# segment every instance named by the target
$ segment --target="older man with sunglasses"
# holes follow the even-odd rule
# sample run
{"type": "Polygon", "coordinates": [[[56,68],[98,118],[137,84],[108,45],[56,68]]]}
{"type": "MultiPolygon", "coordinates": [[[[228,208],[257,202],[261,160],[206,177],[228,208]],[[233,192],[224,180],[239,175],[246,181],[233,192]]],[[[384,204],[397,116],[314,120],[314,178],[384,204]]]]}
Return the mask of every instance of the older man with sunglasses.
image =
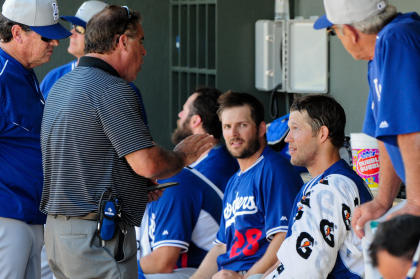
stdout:
{"type": "Polygon", "coordinates": [[[44,99],[39,88],[38,81],[33,68],[48,62],[59,40],[72,35],[58,23],[59,16],[58,7],[56,0],[5,0],[0,17],[0,241],[0,278],[40,278],[41,274],[40,255],[43,242],[43,226],[46,216],[39,211],[39,207],[43,182],[40,141],[41,120],[44,107],[44,99]]]}
{"type": "Polygon", "coordinates": [[[62,16],[61,19],[71,22],[72,26],[69,46],[67,49],[68,53],[76,57],[77,59],[70,62],[54,69],[49,72],[45,77],[41,83],[40,87],[43,95],[45,99],[46,99],[51,88],[57,80],[67,73],[74,69],[77,65],[79,60],[84,54],[85,41],[84,36],[86,29],[86,24],[94,15],[98,13],[109,5],[101,1],[92,0],[84,2],[79,8],[74,16],[62,16]]]}

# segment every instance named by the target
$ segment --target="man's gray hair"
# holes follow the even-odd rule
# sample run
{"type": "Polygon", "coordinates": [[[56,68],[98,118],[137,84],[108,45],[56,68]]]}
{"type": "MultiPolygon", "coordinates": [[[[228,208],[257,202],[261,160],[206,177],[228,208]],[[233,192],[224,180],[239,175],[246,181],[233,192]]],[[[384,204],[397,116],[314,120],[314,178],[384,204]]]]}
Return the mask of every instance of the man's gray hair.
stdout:
{"type": "Polygon", "coordinates": [[[352,26],[361,32],[367,34],[376,34],[380,32],[384,26],[388,24],[397,14],[397,10],[395,6],[391,5],[388,5],[380,14],[370,17],[362,21],[351,24],[352,26]]]}

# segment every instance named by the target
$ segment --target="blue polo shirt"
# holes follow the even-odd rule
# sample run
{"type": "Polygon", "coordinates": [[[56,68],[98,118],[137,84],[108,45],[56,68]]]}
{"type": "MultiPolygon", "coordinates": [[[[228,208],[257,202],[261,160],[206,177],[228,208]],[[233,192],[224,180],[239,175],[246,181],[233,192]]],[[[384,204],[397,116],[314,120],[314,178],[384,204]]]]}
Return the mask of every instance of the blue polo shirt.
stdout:
{"type": "Polygon", "coordinates": [[[44,100],[39,88],[38,81],[33,70],[26,69],[16,60],[0,48],[0,217],[11,218],[21,220],[31,224],[45,224],[45,215],[39,211],[39,207],[42,190],[43,180],[40,141],[40,130],[44,104],[44,100]]]}
{"type": "Polygon", "coordinates": [[[420,115],[418,107],[420,99],[420,17],[416,12],[400,14],[383,28],[377,35],[374,58],[368,63],[368,77],[370,89],[363,131],[367,134],[384,142],[386,148],[394,168],[398,175],[405,184],[405,170],[400,149],[397,140],[399,134],[420,133],[420,115]]]}

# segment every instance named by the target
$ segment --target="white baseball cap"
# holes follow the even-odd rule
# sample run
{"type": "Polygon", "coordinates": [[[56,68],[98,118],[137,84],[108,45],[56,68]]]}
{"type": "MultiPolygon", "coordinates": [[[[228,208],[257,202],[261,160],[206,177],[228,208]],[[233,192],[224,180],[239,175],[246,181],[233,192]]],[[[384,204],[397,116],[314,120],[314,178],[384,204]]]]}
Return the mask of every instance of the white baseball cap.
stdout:
{"type": "Polygon", "coordinates": [[[386,8],[388,4],[388,0],[324,0],[324,6],[326,13],[326,15],[320,17],[314,24],[314,29],[319,29],[331,27],[334,24],[350,24],[362,21],[370,17],[378,14],[386,8]]]}
{"type": "Polygon", "coordinates": [[[59,15],[58,5],[56,0],[5,0],[2,9],[2,15],[8,19],[15,22],[29,26],[34,31],[44,37],[51,39],[62,39],[71,35],[71,33],[58,23],[59,15]]]}
{"type": "Polygon", "coordinates": [[[62,19],[70,22],[75,25],[83,26],[85,28],[88,21],[95,15],[101,11],[106,7],[108,6],[108,4],[101,1],[91,0],[93,1],[87,1],[82,4],[77,11],[75,16],[63,16],[61,17],[62,19]]]}

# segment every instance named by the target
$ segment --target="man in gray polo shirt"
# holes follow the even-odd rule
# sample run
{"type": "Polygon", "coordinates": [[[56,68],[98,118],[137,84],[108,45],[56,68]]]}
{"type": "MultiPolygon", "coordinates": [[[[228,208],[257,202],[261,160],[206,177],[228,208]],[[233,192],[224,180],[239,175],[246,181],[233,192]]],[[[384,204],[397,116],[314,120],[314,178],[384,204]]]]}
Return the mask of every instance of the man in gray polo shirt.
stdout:
{"type": "Polygon", "coordinates": [[[213,146],[214,140],[211,136],[202,134],[189,137],[175,147],[174,151],[167,151],[155,144],[143,119],[138,97],[128,83],[134,80],[141,67],[145,53],[143,42],[144,36],[139,14],[124,7],[110,5],[92,18],[88,23],[85,36],[85,56],[80,59],[78,67],[55,83],[50,92],[45,109],[41,132],[41,141],[44,175],[44,186],[40,209],[48,214],[45,235],[46,250],[51,268],[57,278],[136,278],[137,274],[135,233],[133,226],[139,225],[148,199],[147,186],[151,179],[162,178],[172,176],[186,166],[197,160],[199,156],[213,146]],[[98,201],[106,189],[111,189],[121,209],[121,216],[114,237],[107,241],[101,241],[97,233],[97,223],[98,201]]]}

